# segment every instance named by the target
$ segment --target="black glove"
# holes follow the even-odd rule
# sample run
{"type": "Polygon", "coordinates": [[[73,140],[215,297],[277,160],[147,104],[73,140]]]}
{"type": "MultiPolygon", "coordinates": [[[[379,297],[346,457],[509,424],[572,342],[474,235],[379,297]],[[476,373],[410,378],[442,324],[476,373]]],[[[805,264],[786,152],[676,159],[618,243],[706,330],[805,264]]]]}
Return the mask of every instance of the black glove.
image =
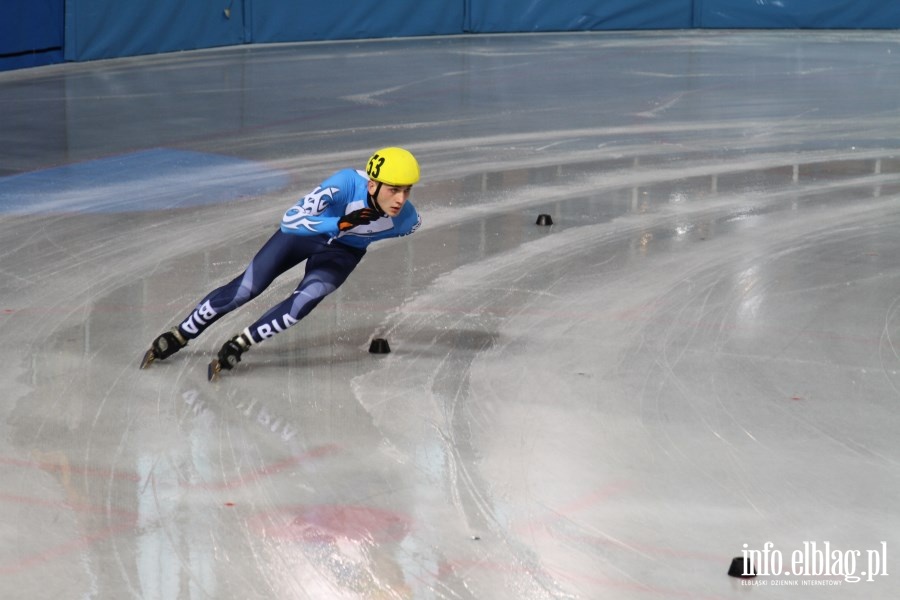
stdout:
{"type": "Polygon", "coordinates": [[[380,217],[378,211],[367,207],[352,212],[341,217],[338,222],[338,227],[341,232],[348,230],[359,225],[364,225],[376,220],[380,217]]]}

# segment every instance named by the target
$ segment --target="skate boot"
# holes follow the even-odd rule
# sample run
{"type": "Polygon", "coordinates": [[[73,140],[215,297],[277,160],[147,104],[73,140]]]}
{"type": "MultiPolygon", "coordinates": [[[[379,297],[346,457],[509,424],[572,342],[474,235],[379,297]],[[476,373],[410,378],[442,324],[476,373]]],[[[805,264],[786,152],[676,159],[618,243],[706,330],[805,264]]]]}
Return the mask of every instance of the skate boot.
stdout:
{"type": "Polygon", "coordinates": [[[141,369],[145,369],[155,360],[162,360],[172,355],[188,344],[188,341],[177,327],[158,336],[153,342],[150,349],[145,353],[140,366],[141,369]]]}
{"type": "Polygon", "coordinates": [[[252,343],[252,339],[245,333],[241,333],[225,343],[219,351],[216,359],[211,362],[208,367],[208,380],[212,381],[217,378],[222,369],[231,370],[240,362],[242,353],[249,349],[252,343]]]}

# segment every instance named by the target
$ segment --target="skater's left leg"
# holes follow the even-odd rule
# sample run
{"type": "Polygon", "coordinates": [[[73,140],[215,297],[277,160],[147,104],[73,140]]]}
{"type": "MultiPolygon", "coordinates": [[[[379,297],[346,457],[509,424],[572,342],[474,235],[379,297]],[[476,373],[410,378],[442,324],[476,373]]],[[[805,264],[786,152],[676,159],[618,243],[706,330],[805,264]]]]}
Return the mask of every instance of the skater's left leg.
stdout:
{"type": "Polygon", "coordinates": [[[332,293],[341,286],[360,261],[365,252],[354,248],[329,246],[329,251],[317,254],[308,259],[304,276],[292,295],[268,311],[244,331],[255,344],[272,337],[303,319],[328,295],[332,293]]]}
{"type": "Polygon", "coordinates": [[[322,251],[310,257],[307,261],[304,277],[292,295],[268,311],[239,335],[226,342],[220,351],[218,357],[219,368],[230,369],[240,361],[241,354],[252,346],[281,332],[300,321],[314,309],[324,298],[342,285],[364,256],[365,251],[338,244],[332,244],[322,251]]]}

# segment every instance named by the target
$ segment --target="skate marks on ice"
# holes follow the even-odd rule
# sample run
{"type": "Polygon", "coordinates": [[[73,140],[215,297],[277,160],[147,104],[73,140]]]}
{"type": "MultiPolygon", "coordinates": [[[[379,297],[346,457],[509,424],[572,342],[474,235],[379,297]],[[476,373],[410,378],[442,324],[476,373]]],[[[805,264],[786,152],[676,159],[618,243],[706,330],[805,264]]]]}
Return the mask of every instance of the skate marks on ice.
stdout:
{"type": "MultiPolygon", "coordinates": [[[[890,439],[859,444],[842,433],[845,414],[836,406],[828,419],[811,418],[794,398],[812,401],[824,391],[808,381],[824,380],[838,390],[845,375],[858,386],[852,395],[889,421],[877,367],[856,364],[858,348],[877,345],[881,328],[842,313],[836,323],[795,320],[793,311],[826,311],[818,296],[827,293],[868,314],[859,297],[873,297],[872,315],[884,314],[882,289],[898,279],[889,257],[899,250],[889,234],[896,221],[883,221],[898,197],[876,194],[869,179],[848,184],[859,203],[843,202],[843,185],[795,187],[788,176],[786,190],[714,199],[627,214],[595,226],[564,219],[554,233],[442,275],[388,318],[380,331],[396,348],[375,372],[354,379],[354,390],[398,460],[413,467],[428,484],[448,488],[450,504],[431,501],[429,519],[453,524],[459,538],[474,531],[490,554],[485,573],[467,572],[472,589],[488,589],[499,571],[507,587],[534,585],[548,594],[593,593],[609,588],[664,591],[710,588],[723,563],[710,548],[736,548],[750,523],[784,513],[811,528],[824,516],[835,519],[852,504],[804,462],[789,461],[778,474],[807,484],[784,486],[766,470],[785,430],[800,429],[812,448],[840,456],[840,476],[865,487],[873,484],[856,463],[876,455],[893,465],[890,439]],[[820,253],[839,256],[848,247],[857,270],[837,283],[816,262],[820,253]],[[686,481],[723,515],[707,520],[689,506],[701,500],[685,490],[686,481]],[[835,504],[815,514],[794,514],[780,502],[806,507],[825,496],[835,504]],[[833,356],[800,358],[807,346],[828,340],[833,356]],[[650,530],[667,532],[666,542],[647,543],[650,530]],[[655,565],[653,576],[643,574],[645,560],[655,565]],[[771,428],[770,410],[783,425],[771,428]]],[[[857,517],[842,527],[843,534],[868,527],[857,517]]],[[[874,499],[872,510],[887,509],[874,499]]]]}

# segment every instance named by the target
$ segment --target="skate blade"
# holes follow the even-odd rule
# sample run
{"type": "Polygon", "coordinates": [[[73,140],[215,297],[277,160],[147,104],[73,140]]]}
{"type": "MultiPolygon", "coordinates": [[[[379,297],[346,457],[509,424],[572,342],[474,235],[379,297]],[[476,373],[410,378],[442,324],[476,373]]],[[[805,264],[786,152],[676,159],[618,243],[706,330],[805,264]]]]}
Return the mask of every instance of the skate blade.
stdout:
{"type": "Polygon", "coordinates": [[[150,366],[150,364],[154,362],[155,356],[152,349],[146,351],[141,362],[140,367],[141,369],[145,369],[150,366]]]}
{"type": "Polygon", "coordinates": [[[213,359],[208,366],[208,381],[212,382],[217,380],[221,371],[221,365],[218,359],[213,359]]]}

